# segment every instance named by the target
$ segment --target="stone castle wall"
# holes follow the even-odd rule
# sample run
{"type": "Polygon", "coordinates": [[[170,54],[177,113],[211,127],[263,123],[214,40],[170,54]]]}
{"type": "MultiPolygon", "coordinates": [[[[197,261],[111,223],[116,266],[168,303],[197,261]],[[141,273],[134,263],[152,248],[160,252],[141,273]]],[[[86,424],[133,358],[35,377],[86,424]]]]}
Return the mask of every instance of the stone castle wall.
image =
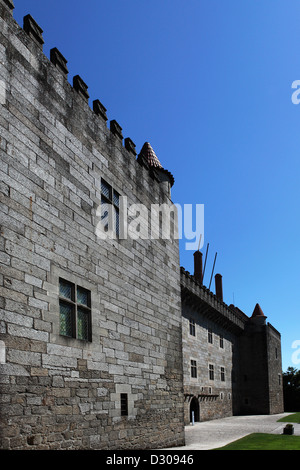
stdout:
{"type": "Polygon", "coordinates": [[[182,268],[181,286],[182,290],[182,330],[185,410],[185,424],[190,424],[192,417],[190,411],[194,412],[195,421],[203,421],[241,414],[274,414],[283,412],[282,366],[281,359],[281,338],[279,333],[270,323],[266,323],[266,317],[249,317],[233,305],[228,306],[189,273],[182,268]]]}
{"type": "Polygon", "coordinates": [[[101,179],[128,200],[128,204],[142,203],[147,207],[154,203],[171,202],[166,187],[136,160],[135,144],[128,137],[123,145],[122,128],[113,120],[108,130],[105,109],[97,99],[89,108],[87,86],[79,76],[74,77],[72,87],[67,79],[67,62],[58,50],[52,49],[50,60],[42,53],[43,44],[42,31],[31,17],[27,17],[22,28],[12,18],[12,1],[0,1],[0,75],[2,94],[0,123],[1,179],[1,282],[0,353],[1,449],[88,449],[155,448],[184,444],[179,254],[177,241],[121,238],[100,240],[96,233],[97,224],[102,221],[98,211],[101,198],[101,179]],[[91,323],[88,339],[61,335],[59,285],[62,279],[90,295],[91,323]]]}

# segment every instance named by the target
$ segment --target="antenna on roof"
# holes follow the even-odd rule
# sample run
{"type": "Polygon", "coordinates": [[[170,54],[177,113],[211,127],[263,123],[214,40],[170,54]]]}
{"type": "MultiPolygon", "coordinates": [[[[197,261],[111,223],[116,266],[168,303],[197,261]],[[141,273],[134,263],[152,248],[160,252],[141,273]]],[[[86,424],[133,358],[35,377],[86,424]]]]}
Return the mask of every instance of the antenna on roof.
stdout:
{"type": "Polygon", "coordinates": [[[203,273],[203,279],[204,277],[206,264],[208,252],[209,247],[209,243],[207,243],[207,245],[205,259],[203,273]]]}
{"type": "Polygon", "coordinates": [[[215,255],[214,262],[212,272],[209,285],[209,290],[211,285],[214,269],[217,256],[217,251],[215,255]]]}
{"type": "Polygon", "coordinates": [[[198,246],[198,252],[200,248],[200,245],[202,237],[202,233],[201,232],[198,246]]]}

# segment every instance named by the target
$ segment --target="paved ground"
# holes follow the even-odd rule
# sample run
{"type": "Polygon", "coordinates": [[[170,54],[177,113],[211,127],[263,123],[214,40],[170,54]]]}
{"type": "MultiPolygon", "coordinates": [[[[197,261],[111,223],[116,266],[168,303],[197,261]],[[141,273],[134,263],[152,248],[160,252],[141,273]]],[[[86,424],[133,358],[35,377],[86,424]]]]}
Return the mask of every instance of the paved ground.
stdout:
{"type": "MultiPolygon", "coordinates": [[[[185,427],[186,445],[182,447],[171,448],[174,450],[208,450],[223,446],[231,442],[241,438],[249,434],[258,432],[263,433],[267,433],[282,434],[286,423],[282,422],[276,422],[282,417],[287,416],[292,413],[281,413],[283,414],[271,415],[237,416],[198,423],[185,427]]],[[[300,424],[294,424],[295,434],[300,436],[300,424]]]]}

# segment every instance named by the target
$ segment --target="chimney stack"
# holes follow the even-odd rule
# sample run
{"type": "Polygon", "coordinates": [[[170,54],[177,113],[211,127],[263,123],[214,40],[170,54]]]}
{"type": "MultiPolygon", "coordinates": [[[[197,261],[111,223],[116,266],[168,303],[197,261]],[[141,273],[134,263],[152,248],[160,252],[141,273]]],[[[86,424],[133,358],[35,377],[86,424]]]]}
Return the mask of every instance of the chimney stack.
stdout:
{"type": "Polygon", "coordinates": [[[215,277],[215,285],[216,295],[219,300],[223,301],[223,294],[222,279],[222,275],[220,274],[216,274],[215,277]]]}
{"type": "Polygon", "coordinates": [[[194,253],[194,278],[202,285],[203,278],[202,265],[202,254],[199,250],[195,252],[194,253]]]}

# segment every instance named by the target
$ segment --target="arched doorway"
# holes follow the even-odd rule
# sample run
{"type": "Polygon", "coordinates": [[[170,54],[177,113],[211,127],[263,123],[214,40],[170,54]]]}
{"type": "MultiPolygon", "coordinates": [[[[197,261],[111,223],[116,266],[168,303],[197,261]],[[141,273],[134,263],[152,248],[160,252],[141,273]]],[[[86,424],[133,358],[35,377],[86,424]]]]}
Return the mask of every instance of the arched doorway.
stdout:
{"type": "Polygon", "coordinates": [[[194,422],[199,422],[200,420],[200,410],[199,403],[198,399],[194,396],[191,401],[190,404],[190,422],[192,422],[193,420],[193,415],[194,413],[194,422]]]}

